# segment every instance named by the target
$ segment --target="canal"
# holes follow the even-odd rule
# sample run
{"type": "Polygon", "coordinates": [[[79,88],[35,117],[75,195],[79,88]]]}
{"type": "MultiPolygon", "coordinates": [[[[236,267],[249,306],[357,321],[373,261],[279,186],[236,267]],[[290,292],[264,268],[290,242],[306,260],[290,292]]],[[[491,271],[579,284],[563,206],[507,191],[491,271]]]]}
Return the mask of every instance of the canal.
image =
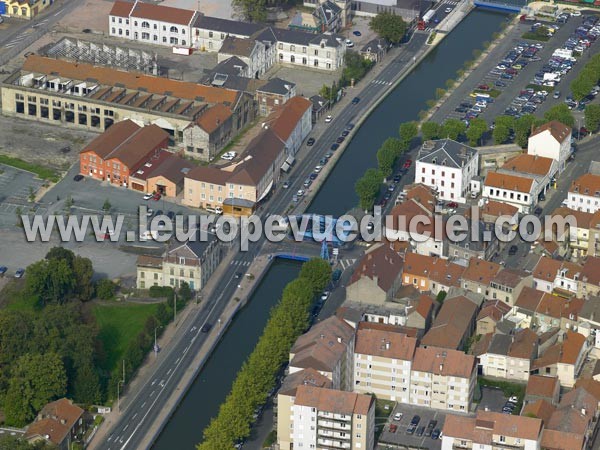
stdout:
{"type": "MultiPolygon", "coordinates": [[[[466,60],[472,59],[472,52],[485,41],[490,41],[493,33],[499,30],[507,15],[476,9],[388,96],[363,124],[356,134],[310,207],[311,212],[338,216],[354,207],[358,202],[354,192],[354,183],[363,173],[366,168],[376,166],[376,151],[387,137],[396,136],[399,124],[405,121],[416,120],[419,112],[425,108],[426,101],[433,97],[436,87],[444,87],[446,79],[455,78],[456,72],[466,60]]],[[[220,405],[224,401],[238,370],[254,347],[265,326],[271,308],[279,299],[284,286],[296,277],[301,265],[290,261],[276,260],[253,295],[249,303],[238,315],[190,388],[188,392],[153,446],[153,450],[193,450],[195,445],[201,441],[203,430],[217,413],[220,405]]]]}
{"type": "Polygon", "coordinates": [[[271,308],[278,302],[285,285],[297,277],[302,263],[277,259],[273,263],[267,275],[257,287],[250,302],[241,310],[193,383],[188,392],[153,446],[153,450],[193,450],[202,439],[202,432],[219,410],[219,406],[225,399],[242,364],[254,348],[267,322],[271,308]]]}
{"type": "Polygon", "coordinates": [[[456,79],[456,73],[463,65],[465,61],[473,59],[473,50],[481,48],[483,41],[492,41],[492,34],[500,30],[507,17],[505,14],[477,8],[464,19],[417,67],[388,95],[365,121],[355,135],[309,207],[308,212],[319,214],[328,214],[339,217],[359,204],[354,188],[355,181],[362,176],[366,168],[377,166],[376,152],[387,138],[398,136],[399,125],[403,122],[418,120],[418,112],[427,109],[426,102],[434,97],[436,88],[444,88],[447,79],[456,79]]]}

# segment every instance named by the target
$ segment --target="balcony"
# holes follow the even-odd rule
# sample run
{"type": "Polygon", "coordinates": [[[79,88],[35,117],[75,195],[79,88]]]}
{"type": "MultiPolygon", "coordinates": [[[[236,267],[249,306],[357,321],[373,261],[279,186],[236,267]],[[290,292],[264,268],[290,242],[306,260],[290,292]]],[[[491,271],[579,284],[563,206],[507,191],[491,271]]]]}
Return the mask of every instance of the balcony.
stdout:
{"type": "Polygon", "coordinates": [[[346,422],[338,422],[327,420],[319,420],[318,424],[319,428],[326,428],[330,429],[350,432],[351,431],[351,427],[350,425],[345,423],[346,422]]]}
{"type": "Polygon", "coordinates": [[[351,442],[349,442],[327,439],[320,439],[320,438],[316,440],[319,447],[319,448],[332,449],[350,449],[351,447],[351,442]]]}

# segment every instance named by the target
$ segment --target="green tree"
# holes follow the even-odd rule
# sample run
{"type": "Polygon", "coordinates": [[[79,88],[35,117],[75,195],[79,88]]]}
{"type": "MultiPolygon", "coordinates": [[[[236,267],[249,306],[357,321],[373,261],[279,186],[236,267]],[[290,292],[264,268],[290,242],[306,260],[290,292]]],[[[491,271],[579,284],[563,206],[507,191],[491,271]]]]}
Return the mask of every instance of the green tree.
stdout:
{"type": "Polygon", "coordinates": [[[105,214],[106,214],[111,211],[112,206],[109,200],[107,199],[106,199],[103,204],[102,209],[105,214]]]}
{"type": "Polygon", "coordinates": [[[188,283],[184,281],[185,282],[182,282],[178,292],[178,300],[180,300],[186,303],[192,298],[192,291],[188,283]]]}
{"type": "Polygon", "coordinates": [[[47,252],[45,259],[50,260],[54,259],[61,260],[65,260],[70,267],[73,267],[74,260],[76,255],[70,250],[63,247],[58,246],[54,247],[47,252]]]}
{"type": "Polygon", "coordinates": [[[409,149],[413,141],[418,135],[419,132],[418,123],[414,121],[405,122],[400,125],[399,130],[400,140],[404,149],[409,149]]]}
{"type": "Polygon", "coordinates": [[[332,92],[331,87],[327,85],[323,85],[319,91],[319,95],[325,99],[328,100],[332,100],[332,92]]]}
{"type": "Polygon", "coordinates": [[[44,304],[50,302],[65,303],[69,298],[73,291],[75,284],[75,277],[72,269],[66,259],[51,259],[49,260],[44,260],[34,263],[27,268],[27,273],[25,289],[28,294],[35,297],[44,304]]]}
{"type": "Polygon", "coordinates": [[[376,156],[377,156],[379,170],[384,177],[388,177],[392,174],[394,165],[397,159],[397,155],[393,148],[387,146],[382,146],[377,152],[376,156]]]}
{"type": "Polygon", "coordinates": [[[163,302],[158,304],[157,309],[155,315],[156,318],[159,323],[164,326],[164,325],[168,324],[171,319],[172,315],[168,309],[167,305],[163,302]]]}
{"type": "Polygon", "coordinates": [[[360,207],[364,210],[368,210],[372,209],[375,200],[379,192],[383,180],[383,176],[379,170],[370,168],[365,173],[355,184],[355,190],[360,201],[360,207]]]}
{"type": "Polygon", "coordinates": [[[530,114],[526,114],[521,117],[515,121],[514,131],[515,133],[515,143],[522,148],[527,147],[529,137],[531,133],[532,129],[535,125],[536,120],[535,116],[530,114]]]}
{"type": "Polygon", "coordinates": [[[313,258],[303,264],[298,278],[308,281],[312,289],[315,294],[322,291],[327,286],[331,279],[331,275],[332,271],[329,262],[321,258],[313,258]]]}
{"type": "Polygon", "coordinates": [[[446,91],[442,88],[436,88],[435,93],[435,98],[438,100],[442,98],[445,95],[446,91]]]}
{"type": "Polygon", "coordinates": [[[492,134],[495,144],[497,145],[505,143],[508,139],[510,135],[511,131],[513,131],[515,126],[514,118],[510,116],[503,115],[498,117],[495,122],[495,126],[492,134]]]}
{"type": "Polygon", "coordinates": [[[19,359],[12,371],[12,375],[4,403],[4,409],[7,424],[20,427],[31,421],[46,403],[65,395],[67,380],[64,366],[59,356],[55,353],[42,354],[26,354],[19,359]]]}
{"type": "Polygon", "coordinates": [[[76,256],[73,262],[73,270],[75,278],[75,293],[81,301],[89,301],[93,296],[94,292],[94,288],[92,280],[94,273],[91,260],[87,258],[79,256],[76,256]]]}
{"type": "Polygon", "coordinates": [[[572,81],[570,86],[573,94],[573,98],[578,101],[582,100],[586,96],[587,96],[595,84],[591,79],[579,76],[572,81]]]}
{"type": "Polygon", "coordinates": [[[267,18],[266,0],[233,0],[232,5],[236,13],[244,19],[249,21],[258,22],[264,22],[267,18]]]}
{"type": "Polygon", "coordinates": [[[547,111],[544,115],[544,119],[547,121],[551,121],[556,120],[571,128],[575,125],[575,120],[571,112],[566,104],[562,103],[554,106],[547,111]]]}
{"type": "Polygon", "coordinates": [[[76,368],[76,374],[73,383],[73,396],[76,402],[88,405],[96,404],[101,401],[100,381],[98,373],[91,363],[86,363],[76,368]]]}
{"type": "Polygon", "coordinates": [[[548,29],[547,27],[542,25],[543,26],[539,26],[535,31],[535,35],[536,35],[541,38],[545,38],[548,37],[548,29]]]}
{"type": "Polygon", "coordinates": [[[393,43],[397,43],[401,41],[405,34],[407,29],[407,25],[401,16],[388,12],[383,12],[378,14],[370,20],[369,27],[376,33],[383,38],[387,39],[393,43]]]}
{"type": "Polygon", "coordinates": [[[478,146],[482,137],[488,130],[487,123],[483,119],[479,118],[475,118],[470,121],[470,125],[466,133],[467,138],[471,146],[478,146]]]}
{"type": "MultiPolygon", "coordinates": [[[[340,82],[341,85],[349,85],[352,81],[356,82],[363,78],[370,69],[374,63],[371,61],[364,58],[356,51],[347,51],[345,57],[345,67],[342,72],[342,76],[340,82]]],[[[337,88],[334,87],[332,94],[335,96],[337,95],[337,88]]]]}
{"type": "Polygon", "coordinates": [[[590,104],[586,106],[585,113],[585,125],[588,130],[592,132],[597,131],[600,125],[600,105],[596,104],[590,104]]]}
{"type": "Polygon", "coordinates": [[[424,122],[421,126],[421,131],[423,140],[439,139],[442,133],[442,129],[441,125],[437,123],[432,121],[427,121],[429,122],[424,122]]]}
{"type": "Polygon", "coordinates": [[[444,138],[448,138],[453,140],[457,140],[460,136],[466,133],[466,126],[464,122],[458,119],[448,119],[442,124],[440,136],[444,138]]]}
{"type": "Polygon", "coordinates": [[[27,441],[22,438],[16,436],[6,435],[2,435],[0,438],[0,450],[33,450],[33,448],[27,441]]]}
{"type": "Polygon", "coordinates": [[[448,79],[447,81],[446,79],[445,85],[448,90],[452,89],[455,85],[456,83],[456,81],[452,79],[448,79]]]}
{"type": "Polygon", "coordinates": [[[103,300],[109,300],[113,299],[115,295],[116,287],[115,283],[108,279],[102,279],[97,282],[95,290],[96,292],[96,297],[103,300]]]}

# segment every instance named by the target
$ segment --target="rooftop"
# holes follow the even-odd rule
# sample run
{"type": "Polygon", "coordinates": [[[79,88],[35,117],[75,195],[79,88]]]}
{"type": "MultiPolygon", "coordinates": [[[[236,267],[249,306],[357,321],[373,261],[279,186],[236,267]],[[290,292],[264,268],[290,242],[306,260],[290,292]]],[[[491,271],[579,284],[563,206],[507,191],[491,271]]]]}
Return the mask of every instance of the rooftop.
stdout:
{"type": "Polygon", "coordinates": [[[502,167],[504,170],[541,176],[552,175],[552,168],[555,164],[554,160],[550,158],[534,155],[524,153],[516,156],[507,161],[502,167]]]}
{"type": "Polygon", "coordinates": [[[530,193],[533,187],[535,179],[515,175],[511,175],[503,173],[490,171],[487,175],[484,184],[486,186],[526,193],[530,193]]]}
{"type": "Polygon", "coordinates": [[[455,349],[459,348],[465,336],[470,333],[474,317],[479,307],[465,296],[459,296],[450,299],[446,298],[434,321],[429,330],[424,336],[421,344],[455,349]]]}
{"type": "Polygon", "coordinates": [[[474,443],[491,445],[493,436],[504,436],[529,440],[537,441],[543,428],[542,421],[539,419],[507,414],[478,410],[476,418],[448,414],[443,428],[443,435],[472,441],[474,443]]]}
{"type": "Polygon", "coordinates": [[[412,361],[417,343],[417,339],[409,337],[402,333],[367,328],[365,329],[359,329],[356,334],[355,349],[355,353],[405,361],[412,361]]]}
{"type": "Polygon", "coordinates": [[[312,368],[308,368],[287,375],[284,380],[279,390],[279,394],[295,397],[298,386],[304,385],[332,389],[332,381],[323,375],[322,375],[316,370],[312,368]]]}
{"type": "Polygon", "coordinates": [[[60,445],[65,439],[70,431],[83,414],[84,410],[74,404],[66,398],[62,398],[53,402],[49,403],[43,407],[35,421],[27,428],[24,437],[30,439],[39,436],[48,440],[56,445],[60,445]]]}
{"type": "Polygon", "coordinates": [[[475,357],[460,351],[432,346],[421,346],[416,349],[412,365],[412,370],[434,374],[438,375],[465,378],[470,378],[475,370],[475,357]]]}
{"type": "Polygon", "coordinates": [[[403,260],[390,246],[383,244],[369,251],[363,255],[352,275],[348,285],[355,283],[364,277],[374,280],[381,289],[387,292],[392,288],[402,269],[403,265],[403,260]]]}
{"type": "Polygon", "coordinates": [[[531,134],[530,139],[543,132],[549,131],[556,141],[561,142],[570,137],[571,133],[570,127],[559,122],[554,120],[546,123],[534,129],[531,134]]]}
{"type": "Polygon", "coordinates": [[[582,175],[571,183],[571,185],[569,189],[569,193],[576,193],[582,195],[597,197],[600,197],[600,175],[587,173],[582,175]]]}
{"type": "Polygon", "coordinates": [[[368,415],[374,401],[370,395],[358,394],[354,393],[304,385],[300,385],[297,389],[295,400],[295,404],[303,406],[312,407],[320,411],[351,416],[357,414],[364,415],[368,415]]]}
{"type": "Polygon", "coordinates": [[[417,159],[419,162],[444,166],[451,168],[460,168],[467,164],[472,158],[477,157],[477,151],[468,146],[450,139],[440,139],[442,140],[428,141],[424,142],[418,154],[417,159]]]}

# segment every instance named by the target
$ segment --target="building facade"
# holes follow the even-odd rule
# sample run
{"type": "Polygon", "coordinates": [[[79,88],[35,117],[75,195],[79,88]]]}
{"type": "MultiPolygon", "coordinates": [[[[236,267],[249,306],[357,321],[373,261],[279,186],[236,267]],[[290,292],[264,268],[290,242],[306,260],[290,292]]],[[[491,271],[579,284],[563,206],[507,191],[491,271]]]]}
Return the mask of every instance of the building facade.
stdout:
{"type": "Polygon", "coordinates": [[[533,130],[528,140],[527,154],[546,157],[554,159],[558,164],[558,174],[562,173],[566,167],[567,161],[571,153],[571,128],[557,121],[551,121],[533,130]]]}

